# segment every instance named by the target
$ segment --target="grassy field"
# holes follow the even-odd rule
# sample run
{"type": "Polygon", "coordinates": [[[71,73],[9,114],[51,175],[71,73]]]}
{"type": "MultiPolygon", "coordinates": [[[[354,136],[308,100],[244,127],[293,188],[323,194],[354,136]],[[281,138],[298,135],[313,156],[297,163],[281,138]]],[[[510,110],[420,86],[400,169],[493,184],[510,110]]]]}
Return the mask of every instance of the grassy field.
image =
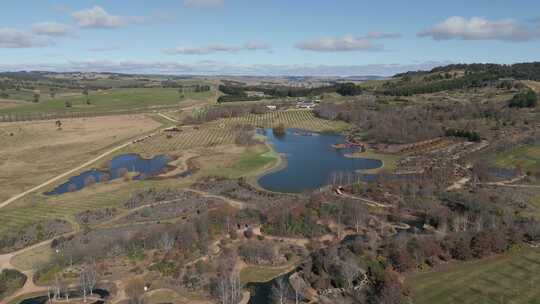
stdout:
{"type": "Polygon", "coordinates": [[[524,81],[525,84],[532,89],[538,93],[540,93],[540,82],[534,81],[524,81]]]}
{"type": "Polygon", "coordinates": [[[243,285],[249,282],[267,282],[282,274],[286,273],[292,270],[295,266],[287,265],[285,266],[277,267],[255,266],[248,266],[242,269],[240,273],[240,280],[243,285]]]}
{"type": "Polygon", "coordinates": [[[123,89],[115,89],[99,91],[91,91],[89,94],[90,105],[86,103],[86,96],[77,94],[70,96],[59,96],[54,99],[45,99],[37,103],[27,103],[23,105],[6,109],[0,110],[0,113],[22,113],[45,112],[63,112],[67,111],[82,112],[104,112],[118,110],[130,110],[160,106],[169,106],[180,105],[186,102],[200,101],[205,102],[213,102],[216,97],[216,92],[212,91],[199,93],[189,92],[185,93],[185,98],[180,99],[178,90],[173,88],[135,88],[123,89]],[[66,102],[70,102],[73,107],[66,107],[66,102]]]}
{"type": "Polygon", "coordinates": [[[41,246],[14,256],[12,260],[10,261],[12,265],[16,267],[20,270],[26,271],[34,269],[51,261],[54,255],[54,251],[49,244],[46,244],[41,246]]]}
{"type": "Polygon", "coordinates": [[[370,159],[377,159],[383,161],[383,166],[379,168],[367,170],[362,170],[363,173],[373,174],[385,171],[393,172],[396,168],[397,161],[403,156],[392,154],[378,153],[372,150],[368,150],[364,152],[353,153],[349,156],[370,159]]]}
{"type": "Polygon", "coordinates": [[[148,117],[141,115],[124,115],[77,119],[64,119],[62,130],[57,130],[53,121],[46,121],[7,123],[0,125],[0,142],[4,145],[0,152],[0,182],[2,186],[0,193],[0,202],[27,189],[44,182],[51,178],[67,171],[95,157],[100,153],[140,135],[160,127],[159,123],[148,117]]]}
{"type": "Polygon", "coordinates": [[[246,148],[238,153],[217,154],[202,159],[203,167],[200,174],[204,176],[221,176],[229,178],[236,178],[249,175],[256,175],[269,168],[277,161],[279,161],[279,155],[273,151],[269,151],[267,147],[263,145],[258,145],[252,147],[246,148]]]}
{"type": "Polygon", "coordinates": [[[428,273],[418,274],[408,279],[408,283],[412,286],[415,297],[414,303],[421,304],[429,304],[433,303],[444,304],[491,303],[495,304],[504,303],[540,303],[540,290],[537,286],[540,282],[540,250],[528,248],[517,252],[476,262],[450,264],[442,267],[446,269],[428,273]]]}
{"type": "Polygon", "coordinates": [[[522,145],[524,146],[519,146],[509,151],[497,154],[493,160],[493,164],[497,166],[510,169],[514,169],[518,165],[522,166],[523,169],[527,171],[530,170],[540,170],[540,146],[522,145]]]}

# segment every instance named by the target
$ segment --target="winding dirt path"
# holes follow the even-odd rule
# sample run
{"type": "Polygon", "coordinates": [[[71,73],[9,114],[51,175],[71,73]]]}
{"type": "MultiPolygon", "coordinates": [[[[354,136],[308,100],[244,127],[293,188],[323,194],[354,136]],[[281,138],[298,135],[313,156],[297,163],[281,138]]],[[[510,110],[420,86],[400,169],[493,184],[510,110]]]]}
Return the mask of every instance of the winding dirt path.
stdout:
{"type": "Polygon", "coordinates": [[[204,197],[211,198],[215,198],[220,199],[228,203],[233,207],[239,209],[244,209],[248,208],[248,204],[244,202],[239,201],[228,198],[224,196],[209,193],[204,191],[189,188],[184,190],[189,191],[195,193],[196,193],[204,197]]]}
{"type": "Polygon", "coordinates": [[[344,193],[338,194],[340,195],[334,194],[335,195],[352,199],[357,200],[362,202],[368,206],[378,208],[387,208],[391,207],[389,205],[378,202],[368,199],[360,197],[352,196],[354,195],[349,194],[342,192],[344,193]]]}

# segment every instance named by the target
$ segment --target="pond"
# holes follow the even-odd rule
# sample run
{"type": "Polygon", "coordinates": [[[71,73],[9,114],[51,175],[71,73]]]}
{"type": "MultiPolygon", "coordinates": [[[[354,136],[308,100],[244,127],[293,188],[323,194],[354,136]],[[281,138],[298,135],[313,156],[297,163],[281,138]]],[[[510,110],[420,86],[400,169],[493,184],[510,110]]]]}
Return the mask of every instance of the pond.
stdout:
{"type": "Polygon", "coordinates": [[[358,170],[374,169],[382,166],[382,161],[374,159],[351,158],[344,156],[355,151],[355,148],[336,149],[331,145],[345,143],[345,139],[342,135],[306,132],[294,129],[287,129],[285,135],[277,136],[270,128],[262,132],[276,151],[285,156],[286,164],[282,169],[267,174],[259,178],[258,182],[260,186],[268,190],[279,192],[290,192],[297,193],[306,190],[313,190],[328,184],[333,173],[338,172],[347,172],[354,173],[358,170]]]}
{"type": "Polygon", "coordinates": [[[254,283],[252,282],[246,284],[246,288],[250,291],[250,298],[248,304],[269,304],[274,303],[273,292],[273,288],[276,284],[277,280],[282,279],[289,290],[292,289],[289,282],[289,278],[295,271],[290,272],[282,275],[271,280],[267,282],[254,283]]]}
{"type": "Polygon", "coordinates": [[[172,159],[166,155],[160,155],[156,156],[151,159],[145,159],[136,154],[123,154],[113,158],[109,164],[108,170],[104,171],[95,169],[89,170],[84,172],[79,175],[72,177],[66,182],[60,185],[53,190],[44,194],[47,195],[58,195],[68,192],[72,192],[80,190],[87,186],[97,183],[103,182],[120,178],[129,172],[135,172],[139,174],[133,178],[137,180],[148,178],[161,173],[172,159]]]}

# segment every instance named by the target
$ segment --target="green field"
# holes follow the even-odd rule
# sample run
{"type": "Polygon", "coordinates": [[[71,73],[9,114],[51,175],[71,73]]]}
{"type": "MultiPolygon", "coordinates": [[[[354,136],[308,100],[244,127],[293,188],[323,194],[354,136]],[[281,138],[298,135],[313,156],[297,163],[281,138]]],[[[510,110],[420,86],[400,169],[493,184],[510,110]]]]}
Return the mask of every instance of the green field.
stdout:
{"type": "Polygon", "coordinates": [[[210,91],[198,93],[190,92],[185,93],[185,98],[181,99],[178,90],[173,88],[135,88],[123,89],[117,89],[98,91],[91,91],[89,94],[90,105],[86,103],[86,96],[80,95],[58,97],[53,100],[43,100],[37,103],[29,103],[24,105],[3,110],[0,113],[21,113],[44,112],[63,112],[67,111],[80,112],[102,112],[118,110],[130,110],[160,106],[172,106],[181,104],[184,100],[191,99],[206,101],[212,101],[215,97],[215,92],[210,91]],[[66,102],[70,102],[72,106],[66,108],[66,102]]]}
{"type": "Polygon", "coordinates": [[[221,167],[219,163],[213,168],[205,171],[201,174],[212,176],[221,176],[229,178],[237,178],[248,175],[255,175],[277,161],[279,156],[273,151],[260,151],[257,149],[250,149],[244,153],[229,166],[221,167]]]}
{"type": "Polygon", "coordinates": [[[523,146],[519,146],[511,150],[500,153],[495,156],[493,163],[497,166],[510,169],[514,169],[516,165],[520,165],[523,169],[527,171],[532,170],[540,170],[540,146],[524,145],[523,146]]]}
{"type": "Polygon", "coordinates": [[[284,266],[273,267],[267,266],[248,266],[242,269],[240,273],[240,281],[244,284],[251,282],[267,282],[281,275],[290,271],[294,268],[294,265],[288,265],[284,266]]]}
{"type": "Polygon", "coordinates": [[[415,275],[408,279],[408,283],[413,288],[415,304],[449,304],[453,303],[460,304],[468,304],[491,303],[495,304],[508,303],[522,304],[527,303],[540,303],[540,289],[538,285],[540,281],[540,249],[527,248],[516,252],[475,262],[457,263],[443,266],[444,270],[415,275]]]}

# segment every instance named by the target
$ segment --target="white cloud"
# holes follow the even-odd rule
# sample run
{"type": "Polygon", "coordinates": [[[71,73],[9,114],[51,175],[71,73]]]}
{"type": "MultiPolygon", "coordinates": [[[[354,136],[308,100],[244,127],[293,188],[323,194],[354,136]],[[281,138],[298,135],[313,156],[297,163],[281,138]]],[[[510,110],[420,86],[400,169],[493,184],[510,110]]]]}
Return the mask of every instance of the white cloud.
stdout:
{"type": "Polygon", "coordinates": [[[196,55],[205,55],[212,54],[220,52],[227,53],[235,53],[244,50],[250,51],[263,50],[267,50],[271,48],[271,47],[268,43],[252,41],[245,44],[246,45],[239,46],[216,44],[200,47],[180,47],[164,49],[163,52],[167,54],[196,55]]]}
{"type": "Polygon", "coordinates": [[[112,15],[99,6],[94,6],[94,7],[74,12],[72,15],[76,22],[79,27],[86,28],[117,28],[121,27],[126,26],[133,23],[139,23],[144,21],[148,18],[139,16],[122,16],[112,15]]]}
{"type": "Polygon", "coordinates": [[[184,75],[240,75],[263,76],[357,76],[368,75],[389,76],[399,73],[414,70],[429,70],[436,66],[445,65],[451,62],[427,62],[404,65],[400,64],[341,65],[317,65],[309,64],[287,65],[257,64],[235,64],[214,61],[178,62],[117,61],[99,60],[90,60],[86,61],[71,61],[60,64],[0,64],[0,71],[34,70],[64,72],[72,71],[91,72],[107,72],[153,74],[184,75]]]}
{"type": "Polygon", "coordinates": [[[48,46],[54,44],[51,40],[40,37],[33,34],[10,28],[0,28],[0,48],[20,48],[43,47],[48,46]]]}
{"type": "Polygon", "coordinates": [[[74,35],[73,30],[68,26],[60,23],[52,22],[42,22],[40,23],[36,23],[32,25],[32,32],[37,35],[58,37],[74,35]]]}
{"type": "Polygon", "coordinates": [[[398,33],[388,33],[372,32],[365,36],[355,36],[348,34],[343,37],[325,37],[313,40],[301,42],[295,45],[296,48],[304,50],[320,52],[339,52],[362,51],[378,51],[383,50],[383,45],[375,43],[374,40],[383,39],[398,38],[402,36],[398,33]]]}
{"type": "Polygon", "coordinates": [[[218,8],[223,6],[224,4],[224,0],[184,0],[184,6],[189,8],[208,9],[218,8]]]}
{"type": "Polygon", "coordinates": [[[540,31],[531,29],[515,20],[511,19],[498,20],[492,21],[482,17],[473,17],[468,19],[460,16],[453,16],[435,26],[420,33],[419,36],[424,37],[431,37],[436,40],[448,40],[452,39],[471,40],[494,40],[514,42],[518,42],[529,41],[540,37],[540,31]]]}

